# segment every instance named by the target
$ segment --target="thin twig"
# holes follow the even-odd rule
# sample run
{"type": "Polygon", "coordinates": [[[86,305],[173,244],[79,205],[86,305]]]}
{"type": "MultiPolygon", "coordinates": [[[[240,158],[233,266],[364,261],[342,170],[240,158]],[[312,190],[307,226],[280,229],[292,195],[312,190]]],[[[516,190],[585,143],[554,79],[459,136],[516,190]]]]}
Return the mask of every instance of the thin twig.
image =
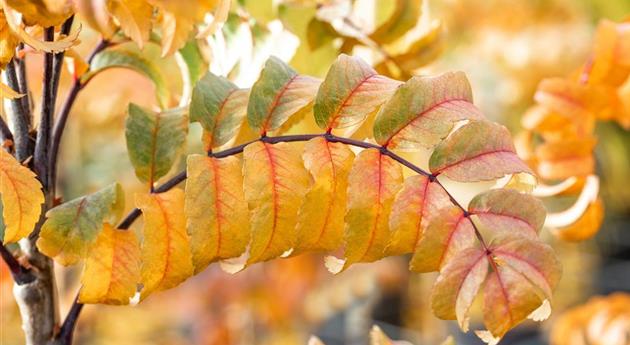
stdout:
{"type": "MultiPolygon", "coordinates": [[[[44,59],[44,73],[43,78],[41,114],[39,126],[36,140],[34,156],[34,170],[40,179],[43,186],[44,190],[48,190],[49,183],[48,178],[48,155],[50,140],[50,134],[53,120],[54,106],[54,98],[53,91],[54,87],[53,78],[53,53],[46,53],[44,59]]],[[[54,27],[49,27],[44,30],[44,39],[51,42],[54,38],[54,27]]]]}
{"type": "MultiPolygon", "coordinates": [[[[32,121],[32,106],[30,98],[30,90],[28,86],[27,72],[26,68],[25,55],[19,58],[15,58],[17,65],[17,72],[19,92],[24,95],[20,98],[22,105],[22,107],[25,112],[27,116],[26,119],[28,127],[30,128],[32,121]]],[[[24,48],[24,43],[20,42],[18,46],[18,51],[22,51],[24,48]]]]}
{"type": "MultiPolygon", "coordinates": [[[[56,187],[57,163],[60,144],[69,114],[80,91],[87,83],[82,83],[80,78],[75,78],[72,86],[66,98],[54,125],[52,136],[50,153],[49,156],[49,167],[50,165],[49,176],[50,186],[53,197],[56,187]]],[[[109,42],[105,40],[101,40],[88,57],[87,62],[89,65],[95,56],[109,45],[109,42]]]]}
{"type": "MultiPolygon", "coordinates": [[[[29,132],[30,128],[29,123],[30,116],[23,107],[23,105],[20,99],[13,99],[10,101],[11,107],[11,111],[8,112],[12,125],[16,157],[20,162],[28,158],[30,154],[30,141],[29,132]]],[[[8,85],[13,89],[19,91],[19,84],[16,73],[14,61],[12,60],[6,65],[5,73],[8,85]]]]}
{"type": "MultiPolygon", "coordinates": [[[[49,102],[51,106],[50,109],[50,128],[52,128],[54,119],[54,115],[59,84],[63,66],[65,53],[64,51],[53,54],[52,61],[52,73],[50,83],[51,83],[50,98],[49,102]]],[[[48,188],[54,191],[54,180],[52,179],[53,175],[49,157],[52,151],[52,147],[50,147],[46,153],[47,173],[46,179],[48,182],[48,188]]],[[[71,15],[62,25],[60,31],[60,35],[69,35],[74,19],[74,15],[71,15]]],[[[49,142],[52,143],[52,134],[50,134],[49,142]]],[[[54,193],[50,194],[54,196],[54,193]]]]}
{"type": "MultiPolygon", "coordinates": [[[[60,78],[64,60],[65,52],[64,51],[54,54],[53,59],[52,89],[53,99],[53,105],[56,100],[60,78]]],[[[74,15],[71,15],[62,25],[60,31],[60,35],[69,35],[74,19],[74,15]]]]}

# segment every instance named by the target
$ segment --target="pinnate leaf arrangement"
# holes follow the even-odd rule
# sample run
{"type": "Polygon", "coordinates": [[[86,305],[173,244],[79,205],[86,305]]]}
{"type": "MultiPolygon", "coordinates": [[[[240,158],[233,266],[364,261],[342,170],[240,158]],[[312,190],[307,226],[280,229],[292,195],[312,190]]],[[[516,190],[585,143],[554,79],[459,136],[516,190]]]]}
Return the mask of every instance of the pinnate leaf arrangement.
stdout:
{"type": "MultiPolygon", "coordinates": [[[[121,221],[122,191],[117,183],[93,194],[63,204],[49,211],[37,244],[40,250],[65,266],[85,260],[79,303],[127,304],[138,292],[141,301],[152,293],[172,288],[217,261],[225,271],[234,273],[256,263],[308,252],[343,252],[340,257],[328,256],[325,263],[331,272],[338,273],[357,263],[368,263],[393,255],[412,254],[410,269],[415,272],[439,272],[431,298],[434,313],[442,319],[456,319],[463,331],[468,331],[468,311],[478,294],[483,301],[485,331],[477,331],[484,341],[496,343],[506,332],[527,318],[546,319],[561,269],[553,250],[538,238],[546,216],[542,203],[532,196],[510,188],[491,189],[478,195],[465,207],[442,185],[445,178],[463,183],[494,180],[513,174],[533,174],[517,156],[508,129],[487,120],[473,104],[471,88],[463,72],[451,72],[431,77],[413,77],[404,83],[382,76],[359,58],[340,55],[323,81],[299,74],[275,56],[269,59],[251,90],[241,89],[225,78],[208,73],[195,86],[189,108],[175,108],[158,112],[130,104],[126,130],[129,154],[139,180],[150,184],[150,192],[135,195],[135,209],[121,221]],[[190,121],[202,124],[207,154],[192,154],[186,158],[187,170],[156,186],[168,173],[181,151],[190,121]],[[282,135],[307,116],[313,116],[322,133],[282,135]],[[400,156],[399,151],[432,150],[427,170],[400,156]],[[373,116],[372,139],[359,140],[351,136],[373,116]],[[144,220],[142,242],[129,227],[141,214],[144,220]],[[186,179],[184,189],[175,187],[186,179]]],[[[40,186],[32,175],[16,172],[23,168],[0,149],[3,204],[21,205],[17,218],[6,218],[5,244],[28,235],[14,230],[18,222],[31,226],[37,218],[32,209],[43,202],[40,186]]]]}

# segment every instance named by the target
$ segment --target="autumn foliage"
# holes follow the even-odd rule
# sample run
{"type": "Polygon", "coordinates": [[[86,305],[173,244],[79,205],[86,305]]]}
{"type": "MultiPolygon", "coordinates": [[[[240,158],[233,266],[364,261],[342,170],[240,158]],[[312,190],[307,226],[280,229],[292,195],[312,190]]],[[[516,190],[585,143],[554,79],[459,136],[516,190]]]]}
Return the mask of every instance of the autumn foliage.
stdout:
{"type": "MultiPolygon", "coordinates": [[[[515,144],[507,128],[486,118],[474,102],[472,87],[463,71],[417,76],[413,72],[434,58],[441,50],[442,24],[434,22],[403,50],[394,43],[414,27],[421,12],[421,1],[397,1],[390,16],[368,34],[355,23],[321,12],[307,23],[309,47],[341,42],[323,79],[299,73],[280,57],[272,56],[262,61],[251,88],[238,87],[238,71],[228,68],[229,77],[210,72],[201,41],[223,27],[244,25],[254,33],[256,27],[227,1],[113,0],[37,1],[1,0],[0,23],[1,65],[8,77],[1,92],[16,114],[31,113],[30,93],[11,78],[26,48],[45,54],[45,78],[51,81],[42,92],[42,113],[37,126],[12,118],[10,130],[2,120],[3,148],[0,152],[0,191],[3,211],[2,250],[13,274],[30,274],[29,249],[42,257],[49,271],[53,261],[63,266],[83,265],[80,289],[67,319],[54,337],[68,345],[82,304],[124,305],[142,303],[153,294],[174,288],[214,263],[233,275],[254,265],[308,253],[325,253],[324,265],[332,274],[343,274],[353,265],[377,261],[390,256],[409,255],[409,271],[420,273],[438,272],[430,296],[431,311],[440,319],[455,320],[462,331],[469,332],[472,304],[479,303],[485,328],[474,331],[486,343],[497,344],[506,333],[527,319],[539,321],[549,318],[562,267],[553,249],[540,238],[545,224],[564,240],[583,240],[593,235],[601,221],[602,207],[594,174],[595,120],[614,119],[625,127],[630,126],[627,79],[630,74],[629,24],[601,23],[591,59],[574,77],[542,80],[535,97],[537,103],[522,119],[527,132],[515,144]],[[157,108],[132,103],[126,108],[125,137],[129,161],[145,191],[133,193],[133,206],[125,205],[125,189],[115,180],[90,194],[73,198],[56,195],[56,167],[60,138],[75,97],[95,76],[113,68],[128,68],[153,81],[157,108]],[[162,56],[174,56],[182,76],[182,95],[171,94],[168,81],[155,64],[137,49],[158,43],[162,56]],[[93,54],[85,60],[74,51],[82,25],[73,25],[75,15],[103,37],[93,54]],[[535,196],[578,195],[573,220],[560,213],[547,217],[544,203],[535,196]],[[60,72],[53,67],[65,58],[74,78],[67,105],[55,116],[55,102],[60,72]],[[452,183],[469,184],[496,181],[465,204],[452,183]],[[200,128],[203,151],[185,155],[186,140],[194,128],[200,128]],[[349,53],[357,46],[380,52],[382,59],[371,64],[349,53]],[[180,159],[186,170],[173,172],[180,159]],[[142,227],[131,229],[136,219],[142,219],[142,227]]],[[[372,345],[397,344],[376,327],[372,332],[372,345]]]]}

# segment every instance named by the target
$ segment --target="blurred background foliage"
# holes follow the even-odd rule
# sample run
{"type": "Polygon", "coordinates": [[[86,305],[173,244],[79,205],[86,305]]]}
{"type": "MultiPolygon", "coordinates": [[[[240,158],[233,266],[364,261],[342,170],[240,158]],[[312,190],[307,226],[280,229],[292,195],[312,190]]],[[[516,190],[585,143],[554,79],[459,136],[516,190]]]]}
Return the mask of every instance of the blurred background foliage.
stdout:
{"type": "MultiPolygon", "coordinates": [[[[381,0],[331,1],[287,0],[236,0],[222,31],[199,43],[199,52],[206,63],[196,67],[227,76],[243,88],[251,85],[269,54],[287,60],[300,73],[322,77],[339,53],[355,53],[374,65],[379,72],[403,80],[411,75],[434,74],[449,70],[463,70],[470,78],[476,103],[490,119],[506,124],[515,134],[521,131],[521,117],[532,104],[537,85],[543,78],[568,76],[586,62],[598,21],[604,18],[620,22],[630,14],[629,0],[449,0],[409,1],[403,12],[397,12],[397,1],[381,0]]],[[[451,333],[458,344],[479,344],[479,339],[459,332],[455,323],[440,321],[431,314],[428,299],[434,277],[408,273],[406,257],[391,258],[369,265],[357,265],[338,277],[327,274],[319,255],[306,255],[256,265],[232,277],[214,265],[176,289],[155,295],[136,307],[87,306],[77,328],[76,343],[93,345],[194,344],[303,344],[314,333],[326,344],[365,344],[372,324],[377,324],[394,339],[405,339],[415,344],[439,344],[451,333]]],[[[540,324],[525,324],[506,335],[503,344],[548,344],[550,331],[557,322],[567,337],[572,331],[566,316],[557,321],[565,309],[584,302],[592,296],[630,290],[630,190],[627,180],[630,175],[630,133],[611,121],[597,124],[596,170],[601,179],[601,193],[606,209],[603,227],[595,238],[576,244],[560,242],[548,235],[564,265],[564,274],[557,294],[552,318],[540,324]]],[[[125,150],[124,125],[128,102],[157,107],[154,84],[142,75],[125,69],[113,69],[98,75],[79,96],[63,139],[60,168],[62,194],[70,198],[89,193],[113,181],[120,181],[130,195],[144,189],[136,180],[125,150]]],[[[12,281],[5,267],[0,264],[0,344],[22,343],[18,312],[11,295],[12,281]]],[[[183,82],[174,57],[161,58],[159,45],[149,44],[136,53],[156,61],[172,103],[182,92],[183,82]]],[[[78,288],[78,268],[70,270],[57,270],[63,316],[78,288]]],[[[41,56],[30,55],[27,61],[34,98],[40,95],[41,56]]],[[[97,42],[98,35],[84,25],[77,51],[84,57],[97,42]]],[[[187,152],[202,152],[201,128],[191,127],[187,152]]],[[[291,130],[302,133],[317,130],[306,120],[291,130]]],[[[625,300],[620,313],[625,316],[625,337],[630,333],[627,321],[630,304],[625,300]]],[[[71,77],[67,72],[60,81],[62,93],[71,86],[71,77]]],[[[362,136],[360,128],[354,135],[362,136]]]]}

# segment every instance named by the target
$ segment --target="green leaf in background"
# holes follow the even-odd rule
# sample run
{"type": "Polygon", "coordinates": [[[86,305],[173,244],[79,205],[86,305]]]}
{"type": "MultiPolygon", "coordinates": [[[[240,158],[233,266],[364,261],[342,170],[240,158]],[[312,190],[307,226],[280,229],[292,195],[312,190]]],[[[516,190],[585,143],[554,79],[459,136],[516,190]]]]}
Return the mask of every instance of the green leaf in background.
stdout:
{"type": "Polygon", "coordinates": [[[401,83],[378,74],[366,63],[358,58],[342,54],[337,59],[330,69],[317,94],[314,107],[315,120],[322,129],[340,128],[349,127],[362,121],[370,114],[378,109],[392,94],[401,83]]]}
{"type": "Polygon", "coordinates": [[[119,49],[111,49],[103,51],[94,57],[90,67],[90,72],[85,74],[82,78],[83,85],[89,80],[99,73],[107,69],[116,67],[121,68],[126,68],[134,70],[148,77],[155,84],[156,97],[159,104],[162,109],[167,108],[170,102],[170,94],[166,83],[166,79],[154,61],[148,60],[136,52],[131,50],[121,48],[119,49]]]}
{"type": "Polygon", "coordinates": [[[185,141],[188,129],[187,120],[184,109],[178,108],[162,112],[154,112],[131,103],[129,107],[125,133],[129,155],[137,176],[143,182],[153,183],[168,173],[180,152],[185,141]]]}
{"type": "Polygon", "coordinates": [[[421,147],[431,148],[450,133],[455,122],[464,119],[483,119],[483,114],[472,104],[472,90],[464,72],[449,72],[435,77],[414,77],[401,86],[381,109],[376,118],[374,125],[374,138],[380,145],[386,145],[391,148],[414,149],[421,147]]]}
{"type": "Polygon", "coordinates": [[[205,130],[209,132],[210,136],[210,142],[208,143],[210,147],[217,147],[226,143],[236,135],[246,115],[247,101],[249,90],[245,89],[240,89],[226,78],[218,76],[208,72],[196,85],[193,91],[189,113],[191,122],[199,122],[205,130]]]}
{"type": "Polygon", "coordinates": [[[509,131],[503,125],[485,121],[471,121],[453,133],[436,147],[429,161],[429,168],[434,175],[443,174],[453,180],[461,182],[472,182],[492,180],[511,174],[524,172],[534,175],[529,168],[517,155],[509,131]]]}
{"type": "MultiPolygon", "coordinates": [[[[180,56],[184,63],[186,70],[186,79],[188,79],[183,82],[188,82],[188,85],[192,87],[203,76],[204,72],[208,70],[208,65],[205,61],[201,53],[197,40],[191,40],[186,43],[186,45],[178,51],[178,55],[180,56]]],[[[180,68],[184,67],[180,65],[180,68]]]]}
{"type": "Polygon", "coordinates": [[[41,229],[40,236],[37,242],[38,249],[47,256],[54,257],[56,261],[65,266],[74,264],[86,256],[89,249],[102,229],[104,222],[114,223],[119,219],[124,208],[124,197],[122,187],[116,182],[96,192],[64,203],[50,210],[46,214],[47,218],[41,229]]]}
{"type": "Polygon", "coordinates": [[[272,55],[267,61],[258,80],[252,87],[247,110],[247,116],[250,126],[261,133],[265,133],[280,128],[289,118],[311,102],[320,84],[319,80],[311,77],[298,75],[290,66],[272,55]]]}
{"type": "MultiPolygon", "coordinates": [[[[279,5],[278,10],[278,17],[282,22],[284,27],[299,38],[300,42],[309,42],[309,44],[300,44],[290,62],[291,66],[301,73],[314,76],[324,76],[328,70],[328,66],[332,64],[337,57],[338,53],[338,47],[336,47],[334,38],[330,39],[327,35],[332,34],[326,30],[321,33],[326,35],[318,38],[314,36],[309,27],[313,21],[319,21],[316,17],[317,7],[315,3],[312,4],[292,2],[290,3],[286,2],[279,5]],[[314,43],[317,47],[310,47],[314,43]]],[[[319,29],[323,29],[320,25],[319,29]]]]}

